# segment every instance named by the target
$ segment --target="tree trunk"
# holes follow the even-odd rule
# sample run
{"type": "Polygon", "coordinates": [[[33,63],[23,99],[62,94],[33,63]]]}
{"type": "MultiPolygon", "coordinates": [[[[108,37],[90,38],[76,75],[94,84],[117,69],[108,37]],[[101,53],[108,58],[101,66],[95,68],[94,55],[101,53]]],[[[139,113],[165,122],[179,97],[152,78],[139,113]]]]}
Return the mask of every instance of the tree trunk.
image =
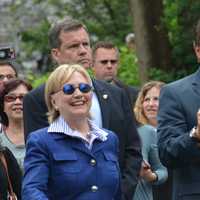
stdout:
{"type": "Polygon", "coordinates": [[[172,65],[171,66],[170,47],[169,42],[166,31],[162,22],[161,21],[163,10],[162,0],[130,0],[131,11],[133,18],[133,25],[135,34],[136,52],[138,57],[139,67],[139,72],[141,83],[147,82],[148,78],[148,70],[153,67],[164,70],[169,69],[172,65]]]}

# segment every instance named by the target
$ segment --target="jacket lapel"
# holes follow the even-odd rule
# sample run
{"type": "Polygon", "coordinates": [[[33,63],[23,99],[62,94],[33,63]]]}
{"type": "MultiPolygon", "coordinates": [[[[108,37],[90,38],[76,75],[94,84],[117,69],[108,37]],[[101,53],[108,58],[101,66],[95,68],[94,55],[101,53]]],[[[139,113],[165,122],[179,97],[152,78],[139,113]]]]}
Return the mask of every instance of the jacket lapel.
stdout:
{"type": "Polygon", "coordinates": [[[70,144],[72,148],[82,152],[84,153],[92,156],[97,152],[103,149],[105,142],[103,142],[97,139],[96,138],[94,142],[93,140],[92,151],[86,147],[84,143],[78,140],[71,142],[71,144],[70,144]]]}
{"type": "MultiPolygon", "coordinates": [[[[63,148],[63,152],[67,151],[66,150],[66,145],[70,145],[72,149],[74,149],[84,153],[85,154],[89,155],[93,157],[94,154],[99,151],[103,149],[105,144],[105,142],[98,140],[100,139],[95,139],[93,142],[92,151],[85,146],[84,142],[76,138],[77,139],[74,139],[70,138],[70,143],[68,136],[62,133],[49,133],[52,134],[53,139],[55,140],[58,145],[59,142],[59,150],[63,148]]],[[[51,145],[52,148],[54,144],[54,141],[51,145]]],[[[57,152],[56,150],[54,147],[54,151],[57,152]]]]}
{"type": "Polygon", "coordinates": [[[91,155],[91,152],[85,145],[82,141],[76,139],[76,141],[75,139],[72,143],[71,141],[71,146],[72,148],[77,150],[86,154],[91,155]]]}
{"type": "Polygon", "coordinates": [[[104,149],[105,142],[103,141],[99,141],[101,140],[96,139],[93,144],[92,150],[92,154],[93,152],[94,154],[99,151],[103,149],[104,149]]]}
{"type": "Polygon", "coordinates": [[[84,143],[79,139],[75,138],[74,139],[72,138],[69,139],[70,136],[68,136],[63,133],[50,133],[52,134],[54,139],[58,141],[57,142],[61,141],[61,143],[65,143],[66,145],[64,146],[68,145],[72,146],[70,147],[72,148],[87,154],[91,154],[91,153],[88,148],[86,148],[84,143]],[[69,141],[70,139],[70,143],[69,141]]]}
{"type": "Polygon", "coordinates": [[[93,82],[94,92],[96,93],[100,106],[102,117],[102,124],[104,128],[108,128],[109,124],[109,117],[111,113],[110,114],[110,110],[109,107],[110,109],[109,103],[110,105],[110,97],[108,91],[106,91],[105,86],[104,88],[102,84],[100,84],[101,82],[97,80],[93,80],[93,82]]]}

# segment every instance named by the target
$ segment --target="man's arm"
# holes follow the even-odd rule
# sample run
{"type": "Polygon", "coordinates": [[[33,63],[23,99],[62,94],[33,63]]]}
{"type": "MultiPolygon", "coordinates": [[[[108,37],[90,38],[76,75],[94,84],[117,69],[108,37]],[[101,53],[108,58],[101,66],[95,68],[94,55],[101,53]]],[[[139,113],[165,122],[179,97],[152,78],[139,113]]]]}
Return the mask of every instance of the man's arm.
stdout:
{"type": "Polygon", "coordinates": [[[29,133],[38,129],[48,126],[47,115],[46,117],[47,109],[44,99],[44,86],[40,86],[42,87],[37,88],[30,92],[24,97],[23,104],[23,112],[24,126],[25,142],[29,133]]]}
{"type": "MultiPolygon", "coordinates": [[[[159,148],[160,158],[163,163],[168,167],[179,167],[184,166],[193,162],[200,162],[200,149],[198,145],[198,141],[194,138],[191,138],[189,135],[190,130],[188,130],[188,123],[186,119],[188,113],[184,109],[180,99],[185,97],[183,96],[181,97],[177,95],[177,92],[175,92],[175,88],[173,88],[166,86],[161,90],[160,99],[158,117],[158,129],[157,129],[159,136],[158,144],[159,148]]],[[[190,107],[190,103],[188,100],[188,107],[190,107]]],[[[184,94],[187,95],[189,94],[184,94]]]]}

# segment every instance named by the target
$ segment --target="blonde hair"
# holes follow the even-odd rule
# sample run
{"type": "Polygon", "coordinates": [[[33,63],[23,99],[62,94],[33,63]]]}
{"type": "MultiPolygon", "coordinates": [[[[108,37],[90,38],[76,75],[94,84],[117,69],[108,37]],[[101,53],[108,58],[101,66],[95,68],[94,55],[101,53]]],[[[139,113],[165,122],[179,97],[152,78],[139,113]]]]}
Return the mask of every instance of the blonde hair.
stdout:
{"type": "Polygon", "coordinates": [[[48,110],[48,119],[49,123],[51,123],[60,116],[60,115],[59,111],[56,110],[52,103],[51,99],[51,95],[59,91],[64,84],[68,81],[74,72],[78,72],[84,76],[88,81],[90,83],[92,83],[91,79],[88,73],[81,65],[75,64],[70,65],[66,64],[65,64],[58,66],[50,75],[46,83],[45,88],[45,100],[48,110]]]}
{"type": "Polygon", "coordinates": [[[143,102],[146,95],[148,91],[154,87],[159,88],[157,89],[161,89],[161,87],[166,83],[159,81],[151,81],[144,84],[144,85],[141,89],[136,100],[135,107],[134,106],[134,111],[135,117],[137,121],[138,122],[142,124],[148,124],[148,120],[144,113],[143,108],[143,102]]]}

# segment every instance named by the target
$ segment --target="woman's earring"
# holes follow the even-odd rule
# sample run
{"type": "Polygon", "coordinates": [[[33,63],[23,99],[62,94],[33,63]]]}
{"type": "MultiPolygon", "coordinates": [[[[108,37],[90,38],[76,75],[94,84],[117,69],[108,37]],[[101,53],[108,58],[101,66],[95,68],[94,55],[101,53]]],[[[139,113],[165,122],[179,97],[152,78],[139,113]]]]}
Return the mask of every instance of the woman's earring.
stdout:
{"type": "Polygon", "coordinates": [[[56,106],[54,106],[55,110],[58,111],[58,107],[56,106]]]}

